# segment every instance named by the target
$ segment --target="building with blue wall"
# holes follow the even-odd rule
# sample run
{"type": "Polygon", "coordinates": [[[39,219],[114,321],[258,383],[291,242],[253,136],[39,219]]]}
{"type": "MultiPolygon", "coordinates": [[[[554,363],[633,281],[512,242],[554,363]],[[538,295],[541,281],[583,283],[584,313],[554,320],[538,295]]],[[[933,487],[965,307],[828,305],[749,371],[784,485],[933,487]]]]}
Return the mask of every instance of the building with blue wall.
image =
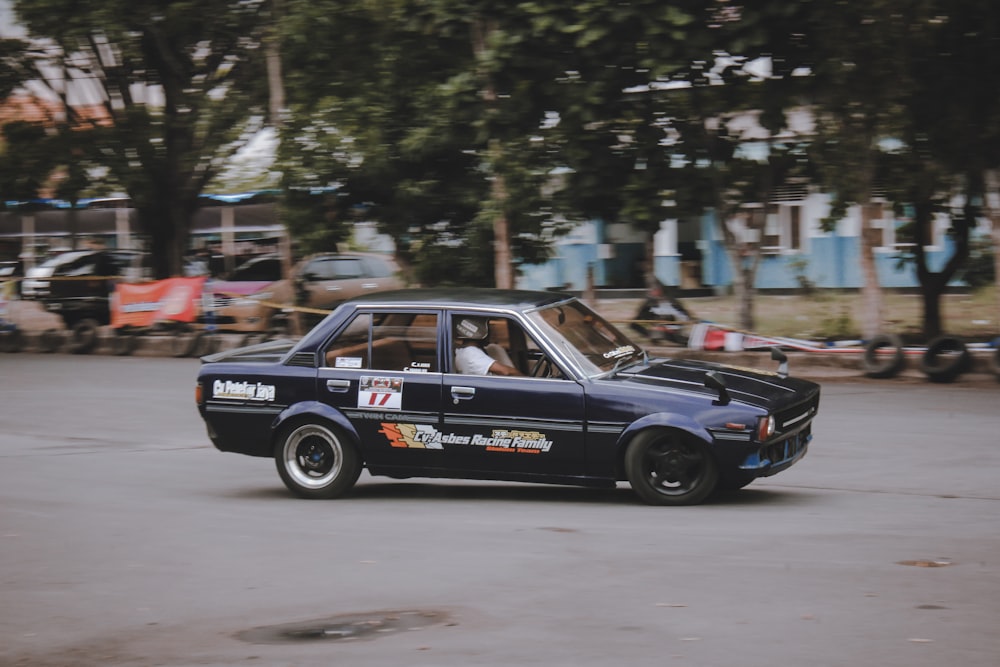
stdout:
{"type": "MultiPolygon", "coordinates": [[[[820,288],[860,289],[864,282],[860,261],[861,207],[853,206],[831,231],[825,231],[820,222],[830,214],[830,196],[801,190],[795,195],[768,206],[763,234],[743,227],[738,219],[729,222],[732,231],[745,241],[762,244],[762,255],[756,277],[756,289],[793,290],[807,284],[820,288]]],[[[519,267],[517,286],[530,289],[560,286],[572,290],[586,289],[588,270],[593,272],[595,287],[638,288],[643,286],[641,270],[647,238],[623,225],[607,225],[597,220],[580,225],[570,234],[554,241],[554,255],[547,264],[519,267]]],[[[711,289],[723,293],[733,284],[733,272],[715,216],[707,212],[697,220],[664,220],[652,240],[655,276],[665,285],[686,289],[711,289]]],[[[895,217],[890,206],[876,200],[869,207],[878,242],[875,252],[880,285],[887,288],[918,288],[915,263],[904,259],[911,254],[912,244],[899,241],[897,231],[906,221],[895,217]]],[[[955,249],[948,232],[950,221],[946,215],[937,216],[930,243],[925,249],[931,271],[941,270],[955,249]]],[[[990,236],[989,221],[983,219],[972,235],[990,236]]]]}

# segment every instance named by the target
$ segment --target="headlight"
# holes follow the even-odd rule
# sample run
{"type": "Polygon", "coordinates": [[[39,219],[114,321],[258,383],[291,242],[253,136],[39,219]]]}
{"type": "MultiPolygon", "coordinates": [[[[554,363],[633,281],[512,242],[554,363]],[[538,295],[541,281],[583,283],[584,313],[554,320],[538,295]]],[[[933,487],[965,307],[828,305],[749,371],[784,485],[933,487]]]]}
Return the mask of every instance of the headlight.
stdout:
{"type": "Polygon", "coordinates": [[[757,437],[758,441],[764,441],[774,435],[775,429],[775,418],[771,415],[758,418],[757,437]]]}

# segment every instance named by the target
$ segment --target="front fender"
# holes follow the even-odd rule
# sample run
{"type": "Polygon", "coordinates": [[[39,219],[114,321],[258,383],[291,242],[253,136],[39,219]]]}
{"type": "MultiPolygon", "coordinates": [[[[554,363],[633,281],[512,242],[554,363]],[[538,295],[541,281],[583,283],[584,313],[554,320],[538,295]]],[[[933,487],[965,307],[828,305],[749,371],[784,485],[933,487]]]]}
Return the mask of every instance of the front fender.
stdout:
{"type": "Polygon", "coordinates": [[[277,416],[272,426],[272,433],[276,435],[287,422],[305,417],[322,419],[331,422],[341,429],[354,443],[360,449],[361,444],[359,435],[354,427],[344,414],[327,404],[317,401],[303,401],[291,405],[277,416]]]}
{"type": "Polygon", "coordinates": [[[712,436],[704,426],[687,415],[672,413],[655,413],[643,417],[633,422],[623,430],[618,439],[617,444],[621,453],[635,435],[648,428],[669,428],[685,432],[708,444],[713,442],[712,436]]]}
{"type": "Polygon", "coordinates": [[[637,434],[649,428],[667,428],[677,430],[688,434],[702,441],[708,445],[713,442],[712,436],[700,423],[686,415],[674,413],[654,413],[643,417],[633,422],[622,431],[616,443],[617,452],[616,461],[617,474],[618,478],[624,480],[624,463],[625,453],[630,442],[637,434]]]}

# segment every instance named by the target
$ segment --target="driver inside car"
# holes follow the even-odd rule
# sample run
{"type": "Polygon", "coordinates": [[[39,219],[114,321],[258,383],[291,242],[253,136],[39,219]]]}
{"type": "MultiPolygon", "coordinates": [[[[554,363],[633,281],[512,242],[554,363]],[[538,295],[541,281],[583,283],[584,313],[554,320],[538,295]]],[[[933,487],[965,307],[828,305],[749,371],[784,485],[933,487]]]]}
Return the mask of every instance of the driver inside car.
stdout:
{"type": "Polygon", "coordinates": [[[458,373],[480,375],[522,376],[523,375],[514,365],[506,351],[501,346],[494,343],[487,344],[489,337],[489,325],[487,319],[468,316],[459,317],[455,327],[456,350],[455,355],[455,368],[458,373]]]}

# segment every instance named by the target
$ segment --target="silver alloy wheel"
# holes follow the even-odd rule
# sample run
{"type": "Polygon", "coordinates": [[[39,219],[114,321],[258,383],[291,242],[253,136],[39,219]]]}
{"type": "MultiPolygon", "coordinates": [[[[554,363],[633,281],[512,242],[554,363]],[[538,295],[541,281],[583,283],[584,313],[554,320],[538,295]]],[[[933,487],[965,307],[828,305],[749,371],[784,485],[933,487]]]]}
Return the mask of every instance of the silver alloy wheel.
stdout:
{"type": "Polygon", "coordinates": [[[285,440],[282,450],[283,467],[292,481],[303,489],[313,490],[322,489],[330,484],[339,477],[344,461],[344,453],[343,446],[338,437],[330,430],[324,426],[310,423],[295,428],[285,440]]]}

